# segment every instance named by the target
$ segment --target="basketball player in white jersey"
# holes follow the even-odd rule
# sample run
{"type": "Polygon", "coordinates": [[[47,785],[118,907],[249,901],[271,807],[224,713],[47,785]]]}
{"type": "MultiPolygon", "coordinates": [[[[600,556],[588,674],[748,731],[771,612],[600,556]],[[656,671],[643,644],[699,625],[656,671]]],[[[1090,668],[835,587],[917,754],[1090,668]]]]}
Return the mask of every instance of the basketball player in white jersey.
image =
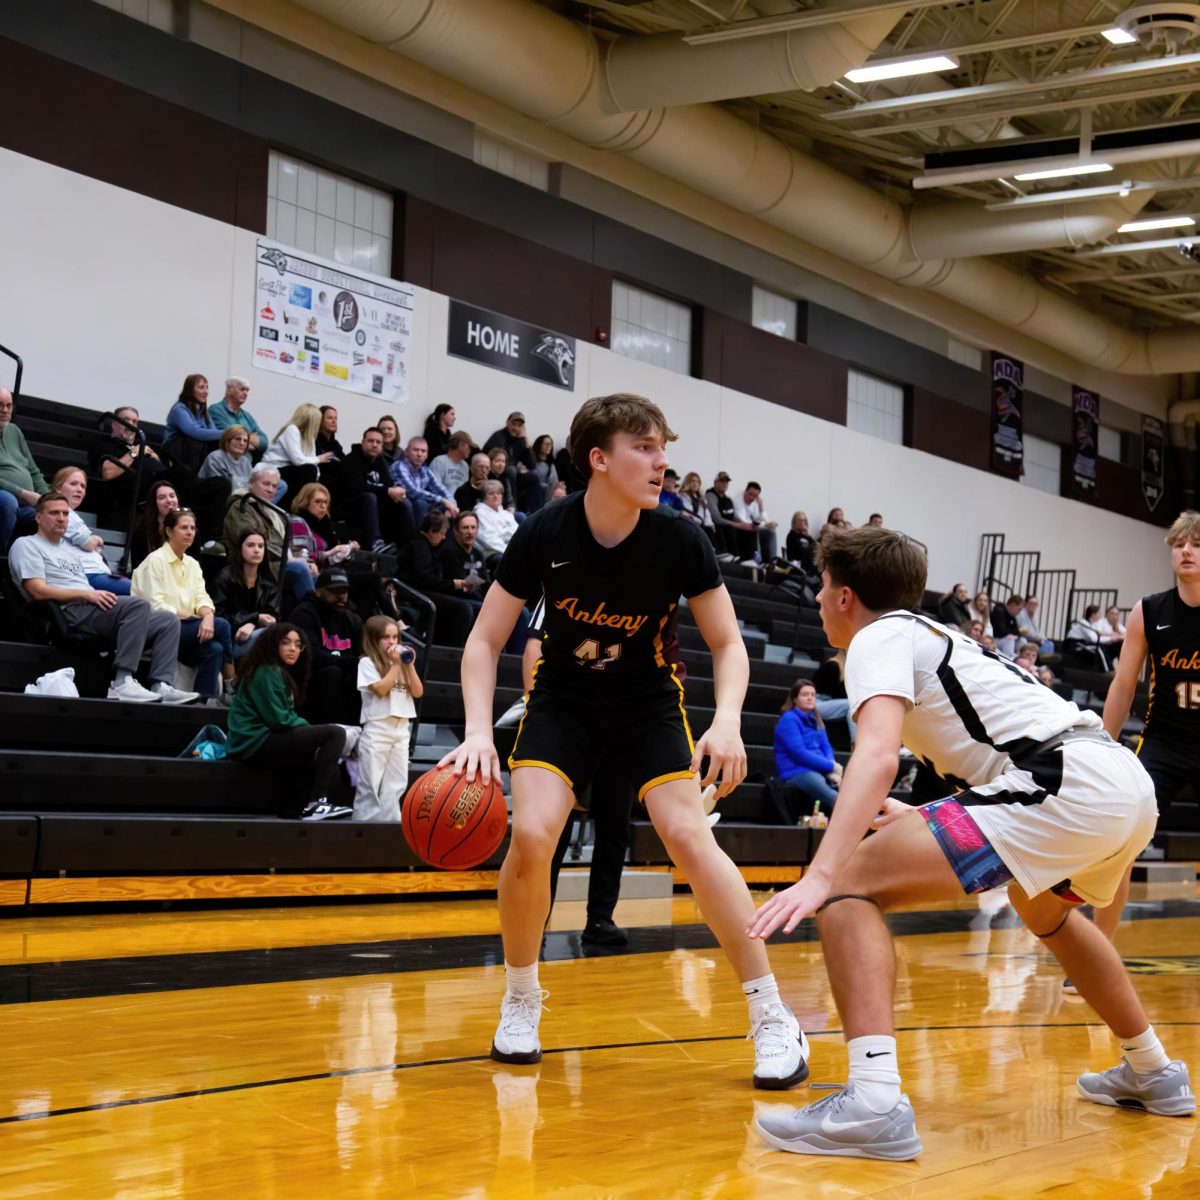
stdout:
{"type": "Polygon", "coordinates": [[[1085,902],[1101,907],[1111,901],[1127,866],[1150,840],[1157,819],[1153,786],[1136,756],[1106,735],[1097,717],[1060,698],[1020,668],[948,628],[904,610],[918,605],[926,584],[925,549],[904,535],[878,527],[832,532],[819,547],[823,586],[818,599],[825,631],[832,646],[848,648],[845,685],[859,734],[828,829],[804,879],[765,903],[747,932],[760,939],[816,913],[826,964],[850,1053],[849,1081],[842,1090],[785,1117],[762,1117],[756,1127],[771,1145],[790,1152],[888,1159],[911,1159],[922,1152],[911,1105],[901,1091],[893,1020],[894,954],[883,912],[907,903],[948,900],[1008,884],[1010,901],[1028,928],[1049,948],[1121,1043],[1124,1061],[1105,1072],[1079,1076],[1078,1090],[1089,1101],[1166,1115],[1186,1115],[1196,1110],[1186,1065],[1167,1057],[1109,940],[1074,909],[1085,902]],[[962,792],[916,810],[888,798],[902,743],[962,792]]]}

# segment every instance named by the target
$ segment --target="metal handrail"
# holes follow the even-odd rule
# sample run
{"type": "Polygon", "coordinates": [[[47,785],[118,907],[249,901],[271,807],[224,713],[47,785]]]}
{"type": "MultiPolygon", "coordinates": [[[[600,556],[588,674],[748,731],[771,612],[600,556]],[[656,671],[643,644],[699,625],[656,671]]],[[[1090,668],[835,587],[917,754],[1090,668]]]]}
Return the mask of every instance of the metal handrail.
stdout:
{"type": "MultiPolygon", "coordinates": [[[[427,612],[428,620],[425,641],[410,635],[406,630],[404,637],[405,642],[413,646],[417,652],[416,666],[418,677],[424,682],[427,676],[426,668],[432,646],[436,620],[436,606],[430,598],[398,578],[388,577],[384,584],[391,584],[414,601],[427,612]]],[[[423,702],[423,697],[414,702],[417,715],[412,721],[410,731],[410,746],[415,748],[423,702]]]]}
{"type": "Polygon", "coordinates": [[[14,400],[20,395],[21,383],[23,376],[23,360],[16,352],[0,344],[0,353],[14,360],[16,364],[16,373],[12,392],[14,400]]]}

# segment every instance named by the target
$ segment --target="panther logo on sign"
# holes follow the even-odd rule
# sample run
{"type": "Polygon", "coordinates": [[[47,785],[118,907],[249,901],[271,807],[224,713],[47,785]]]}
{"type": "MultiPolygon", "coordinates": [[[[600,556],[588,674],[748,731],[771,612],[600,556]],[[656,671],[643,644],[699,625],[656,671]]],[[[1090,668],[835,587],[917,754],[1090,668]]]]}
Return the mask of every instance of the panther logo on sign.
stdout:
{"type": "Polygon", "coordinates": [[[287,255],[284,251],[277,249],[266,249],[262,254],[260,261],[273,265],[281,276],[285,273],[288,261],[287,255]]]}
{"type": "Polygon", "coordinates": [[[573,387],[573,374],[575,362],[575,355],[569,343],[559,335],[546,333],[541,335],[539,342],[531,352],[551,364],[556,370],[560,383],[565,387],[573,387]]]}

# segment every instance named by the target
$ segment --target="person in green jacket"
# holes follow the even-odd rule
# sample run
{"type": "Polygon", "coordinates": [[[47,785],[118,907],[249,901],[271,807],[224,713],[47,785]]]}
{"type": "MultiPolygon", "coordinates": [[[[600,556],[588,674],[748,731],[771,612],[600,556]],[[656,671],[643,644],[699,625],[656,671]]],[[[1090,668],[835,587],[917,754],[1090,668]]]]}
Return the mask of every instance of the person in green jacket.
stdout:
{"type": "Polygon", "coordinates": [[[311,725],[295,711],[302,702],[311,669],[311,652],[301,631],[294,625],[278,622],[265,630],[238,664],[239,681],[229,713],[226,751],[229,757],[268,769],[313,767],[308,797],[298,797],[282,815],[309,820],[326,820],[349,816],[353,809],[334,803],[331,797],[348,732],[342,725],[311,725]]]}
{"type": "Polygon", "coordinates": [[[11,422],[14,414],[14,401],[11,391],[0,385],[0,554],[6,553],[19,522],[24,524],[23,532],[33,532],[34,507],[41,495],[50,490],[29,449],[21,430],[11,422]]]}

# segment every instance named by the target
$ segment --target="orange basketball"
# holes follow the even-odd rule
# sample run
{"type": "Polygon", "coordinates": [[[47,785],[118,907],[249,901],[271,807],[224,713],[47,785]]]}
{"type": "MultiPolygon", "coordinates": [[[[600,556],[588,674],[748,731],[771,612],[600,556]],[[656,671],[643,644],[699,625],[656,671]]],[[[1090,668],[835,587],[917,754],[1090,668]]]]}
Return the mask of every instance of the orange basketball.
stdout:
{"type": "Polygon", "coordinates": [[[493,855],[503,841],[508,826],[508,815],[503,792],[497,779],[485,784],[480,778],[468,783],[464,775],[456,775],[450,766],[433,768],[416,780],[409,790],[402,805],[402,830],[409,846],[423,862],[442,869],[466,869],[479,865],[493,855]]]}

